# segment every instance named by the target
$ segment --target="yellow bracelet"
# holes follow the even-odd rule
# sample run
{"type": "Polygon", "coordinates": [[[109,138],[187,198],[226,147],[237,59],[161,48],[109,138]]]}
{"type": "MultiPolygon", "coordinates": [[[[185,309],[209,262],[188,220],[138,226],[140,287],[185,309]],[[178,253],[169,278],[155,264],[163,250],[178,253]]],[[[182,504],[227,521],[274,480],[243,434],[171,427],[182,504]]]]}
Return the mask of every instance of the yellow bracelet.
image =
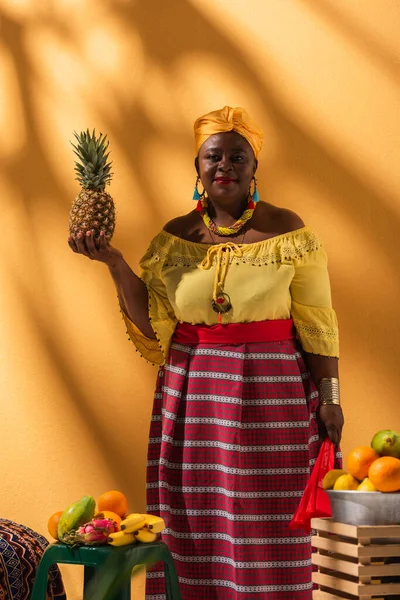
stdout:
{"type": "Polygon", "coordinates": [[[340,406],[340,397],[339,380],[336,378],[323,378],[320,382],[318,390],[319,394],[319,400],[321,405],[335,405],[340,406]]]}

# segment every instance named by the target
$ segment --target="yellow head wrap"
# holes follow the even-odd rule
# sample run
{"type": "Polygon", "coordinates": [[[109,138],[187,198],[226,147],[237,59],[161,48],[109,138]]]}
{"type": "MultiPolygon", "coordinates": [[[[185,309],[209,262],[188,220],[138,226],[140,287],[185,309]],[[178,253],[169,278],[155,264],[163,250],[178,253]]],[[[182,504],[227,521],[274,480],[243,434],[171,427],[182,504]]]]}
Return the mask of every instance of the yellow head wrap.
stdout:
{"type": "Polygon", "coordinates": [[[249,143],[253,150],[254,154],[257,160],[262,147],[263,134],[261,130],[244,109],[240,107],[232,108],[226,105],[223,109],[217,110],[209,113],[195,120],[194,129],[196,149],[198,153],[201,146],[209,137],[218,133],[234,131],[244,137],[249,143]]]}

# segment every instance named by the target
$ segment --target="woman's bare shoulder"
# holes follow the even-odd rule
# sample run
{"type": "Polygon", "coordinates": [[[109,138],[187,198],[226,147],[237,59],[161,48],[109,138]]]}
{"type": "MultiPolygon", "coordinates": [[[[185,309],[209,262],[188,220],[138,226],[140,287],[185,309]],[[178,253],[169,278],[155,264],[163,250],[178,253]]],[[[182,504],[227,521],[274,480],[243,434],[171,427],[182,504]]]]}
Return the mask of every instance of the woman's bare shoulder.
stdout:
{"type": "Polygon", "coordinates": [[[259,214],[259,225],[263,225],[269,228],[272,226],[273,230],[282,234],[297,230],[306,226],[302,218],[296,213],[288,209],[279,207],[265,202],[263,202],[261,207],[262,209],[259,214]]]}
{"type": "Polygon", "coordinates": [[[200,241],[201,235],[201,220],[199,217],[199,213],[194,210],[185,215],[179,216],[166,223],[163,228],[164,231],[182,239],[190,241],[200,241]]]}
{"type": "Polygon", "coordinates": [[[305,224],[302,218],[295,212],[288,209],[280,208],[279,211],[278,218],[281,223],[283,229],[282,233],[288,232],[305,227],[305,224]]]}

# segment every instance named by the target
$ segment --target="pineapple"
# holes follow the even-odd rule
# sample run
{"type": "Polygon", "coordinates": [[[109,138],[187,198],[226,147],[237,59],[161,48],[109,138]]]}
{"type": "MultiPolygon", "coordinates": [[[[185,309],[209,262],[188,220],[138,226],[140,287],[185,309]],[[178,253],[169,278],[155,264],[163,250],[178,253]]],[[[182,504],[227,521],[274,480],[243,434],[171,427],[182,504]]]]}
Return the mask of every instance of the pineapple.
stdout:
{"type": "Polygon", "coordinates": [[[101,134],[97,137],[94,129],[92,135],[88,130],[79,134],[73,132],[77,141],[77,145],[72,144],[79,161],[75,162],[76,177],[82,188],[74,202],[69,217],[69,228],[71,237],[75,240],[79,231],[85,234],[88,230],[93,230],[95,242],[99,240],[100,231],[104,231],[107,242],[111,240],[115,227],[115,207],[112,197],[104,191],[106,185],[110,183],[112,177],[111,164],[108,160],[109,153],[107,151],[109,144],[105,135],[101,134]]]}

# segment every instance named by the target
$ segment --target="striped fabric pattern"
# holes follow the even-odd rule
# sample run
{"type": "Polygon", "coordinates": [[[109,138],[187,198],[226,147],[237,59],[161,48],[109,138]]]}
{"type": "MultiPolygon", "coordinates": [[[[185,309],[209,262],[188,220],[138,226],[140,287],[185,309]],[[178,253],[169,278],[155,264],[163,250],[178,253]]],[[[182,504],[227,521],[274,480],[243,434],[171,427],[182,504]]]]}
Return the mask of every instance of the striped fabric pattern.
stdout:
{"type": "MultiPolygon", "coordinates": [[[[312,600],[310,537],[288,527],[318,453],[319,439],[315,415],[318,402],[318,394],[308,373],[299,347],[293,339],[279,342],[250,343],[230,346],[172,344],[168,362],[159,370],[150,435],[147,481],[148,512],[162,515],[167,525],[162,539],[168,544],[174,558],[180,582],[183,600],[312,600]]],[[[165,600],[164,574],[159,564],[148,573],[146,600],[165,600]]]]}

